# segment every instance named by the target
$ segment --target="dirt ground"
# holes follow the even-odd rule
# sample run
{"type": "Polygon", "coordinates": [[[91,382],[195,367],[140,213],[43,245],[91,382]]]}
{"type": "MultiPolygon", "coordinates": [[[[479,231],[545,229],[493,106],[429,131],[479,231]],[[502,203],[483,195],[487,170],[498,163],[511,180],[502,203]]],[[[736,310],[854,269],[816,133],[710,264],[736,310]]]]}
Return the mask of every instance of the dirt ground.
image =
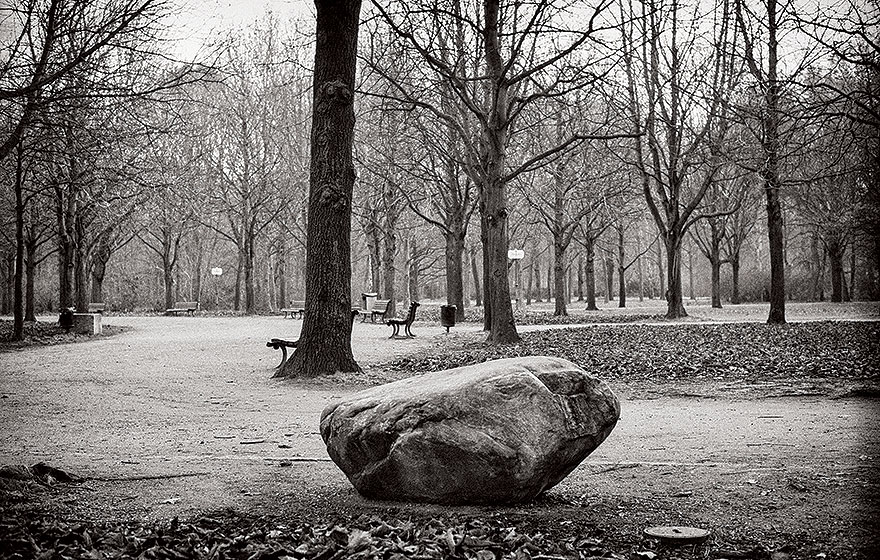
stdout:
{"type": "MultiPolygon", "coordinates": [[[[390,508],[440,514],[450,508],[367,502],[356,495],[345,477],[329,460],[316,426],[323,407],[358,387],[348,379],[282,381],[269,379],[281,354],[264,346],[270,337],[296,338],[301,322],[277,317],[110,317],[104,323],[129,327],[125,333],[78,344],[33,347],[0,355],[0,465],[46,463],[88,479],[85,483],[44,494],[43,500],[81,519],[163,519],[230,507],[249,512],[308,516],[326,510],[338,515],[390,508]]],[[[779,398],[760,387],[645,388],[614,384],[622,400],[622,417],[607,442],[540,502],[505,510],[538,518],[578,518],[624,532],[637,532],[649,525],[691,524],[706,527],[730,540],[769,539],[764,545],[769,551],[794,539],[809,541],[808,553],[839,557],[878,543],[880,432],[880,408],[876,399],[825,394],[795,394],[779,398]]],[[[376,364],[429,347],[445,336],[441,327],[416,326],[416,340],[388,340],[387,326],[356,323],[352,337],[356,359],[367,368],[366,379],[384,379],[376,364]]],[[[477,325],[457,326],[448,337],[479,337],[477,325]]],[[[715,320],[759,320],[746,310],[735,317],[702,317],[715,320]]],[[[789,314],[807,321],[816,314],[806,307],[789,314]]],[[[866,318],[855,311],[842,313],[846,319],[866,318]]]]}

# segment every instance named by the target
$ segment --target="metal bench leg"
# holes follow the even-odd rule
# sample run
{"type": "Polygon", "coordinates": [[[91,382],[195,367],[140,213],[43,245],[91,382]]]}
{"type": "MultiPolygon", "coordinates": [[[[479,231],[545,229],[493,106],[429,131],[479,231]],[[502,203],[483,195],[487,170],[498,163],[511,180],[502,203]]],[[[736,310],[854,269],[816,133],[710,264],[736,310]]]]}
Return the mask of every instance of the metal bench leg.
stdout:
{"type": "Polygon", "coordinates": [[[396,324],[392,324],[393,331],[391,336],[388,338],[392,339],[397,337],[399,332],[399,326],[396,324]]]}
{"type": "Polygon", "coordinates": [[[410,338],[415,338],[415,336],[411,331],[410,326],[408,323],[405,327],[405,331],[406,335],[410,338]]]}
{"type": "Polygon", "coordinates": [[[280,364],[275,368],[277,369],[281,369],[284,365],[286,363],[287,357],[287,347],[283,345],[279,346],[279,347],[282,351],[282,358],[280,364]]]}

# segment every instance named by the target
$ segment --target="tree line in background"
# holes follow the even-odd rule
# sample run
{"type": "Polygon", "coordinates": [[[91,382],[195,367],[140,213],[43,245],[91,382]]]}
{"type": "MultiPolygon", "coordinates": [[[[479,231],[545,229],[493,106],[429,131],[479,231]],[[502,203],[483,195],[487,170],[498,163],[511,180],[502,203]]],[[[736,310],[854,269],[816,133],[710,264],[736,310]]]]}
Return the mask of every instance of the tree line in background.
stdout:
{"type": "MultiPolygon", "coordinates": [[[[833,6],[775,0],[539,2],[484,0],[387,0],[363,8],[358,46],[353,195],[334,207],[351,215],[351,299],[370,291],[392,300],[446,299],[463,319],[465,305],[482,305],[491,341],[517,340],[510,298],[553,301],[558,316],[574,298],[595,310],[596,299],[665,298],[669,318],[686,315],[682,300],[695,291],[711,294],[712,306],[749,300],[771,301],[770,322],[784,322],[785,299],[880,299],[880,49],[877,5],[845,0],[833,6]],[[522,248],[526,257],[514,270],[506,252],[522,248]]],[[[277,310],[305,293],[315,23],[269,14],[217,41],[208,58],[186,64],[170,57],[161,36],[168,6],[159,0],[84,2],[77,0],[14,0],[0,10],[0,176],[3,180],[0,280],[0,313],[16,315],[16,332],[38,313],[105,301],[117,311],[170,308],[180,299],[201,301],[202,307],[257,313],[277,310]]]]}

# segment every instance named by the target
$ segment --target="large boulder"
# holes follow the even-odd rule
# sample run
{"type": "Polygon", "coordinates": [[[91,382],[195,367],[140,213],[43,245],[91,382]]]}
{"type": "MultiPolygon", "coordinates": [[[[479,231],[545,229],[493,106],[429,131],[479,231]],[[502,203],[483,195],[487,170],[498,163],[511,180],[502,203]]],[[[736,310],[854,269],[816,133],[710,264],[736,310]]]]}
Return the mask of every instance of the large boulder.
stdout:
{"type": "Polygon", "coordinates": [[[518,502],[531,499],[561,481],[610,434],[620,414],[619,403],[607,384],[565,359],[541,356],[498,360],[410,378],[361,391],[327,407],[321,415],[320,430],[330,456],[365,498],[455,504],[489,504],[518,502]]]}

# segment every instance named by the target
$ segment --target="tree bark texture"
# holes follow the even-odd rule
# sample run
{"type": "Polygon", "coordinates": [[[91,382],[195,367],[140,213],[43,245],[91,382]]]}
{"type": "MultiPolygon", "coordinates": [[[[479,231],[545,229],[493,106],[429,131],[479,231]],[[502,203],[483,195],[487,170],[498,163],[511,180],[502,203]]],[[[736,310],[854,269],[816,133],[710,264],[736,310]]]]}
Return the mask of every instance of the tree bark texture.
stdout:
{"type": "Polygon", "coordinates": [[[553,264],[554,276],[554,299],[555,303],[554,316],[568,316],[566,303],[567,299],[565,281],[565,273],[564,271],[566,248],[560,240],[554,241],[554,260],[553,264]]]}
{"type": "Polygon", "coordinates": [[[626,270],[625,259],[625,252],[624,233],[623,226],[617,229],[618,237],[618,261],[617,265],[618,277],[618,296],[619,301],[618,306],[620,308],[626,308],[626,283],[625,274],[626,270]]]}
{"type": "Polygon", "coordinates": [[[507,267],[509,209],[506,183],[503,177],[505,170],[510,119],[507,113],[509,104],[509,85],[505,76],[507,69],[502,59],[501,32],[499,25],[500,6],[498,0],[483,0],[484,24],[483,33],[487,74],[491,82],[489,95],[490,103],[487,122],[482,140],[484,177],[480,190],[486,225],[488,266],[488,273],[483,279],[488,288],[487,306],[490,312],[490,322],[489,343],[506,344],[520,341],[514,320],[507,267]]]}
{"type": "Polygon", "coordinates": [[[355,116],[353,109],[360,0],[316,0],[317,21],[313,92],[310,180],[307,235],[305,311],[299,344],[292,356],[275,376],[312,377],[339,372],[360,372],[351,349],[351,225],[352,197],[355,176],[352,155],[355,116]]]}
{"type": "Polygon", "coordinates": [[[595,281],[595,240],[591,235],[587,235],[585,241],[585,249],[586,253],[585,262],[585,271],[586,293],[587,304],[586,311],[597,311],[595,281]]]}

